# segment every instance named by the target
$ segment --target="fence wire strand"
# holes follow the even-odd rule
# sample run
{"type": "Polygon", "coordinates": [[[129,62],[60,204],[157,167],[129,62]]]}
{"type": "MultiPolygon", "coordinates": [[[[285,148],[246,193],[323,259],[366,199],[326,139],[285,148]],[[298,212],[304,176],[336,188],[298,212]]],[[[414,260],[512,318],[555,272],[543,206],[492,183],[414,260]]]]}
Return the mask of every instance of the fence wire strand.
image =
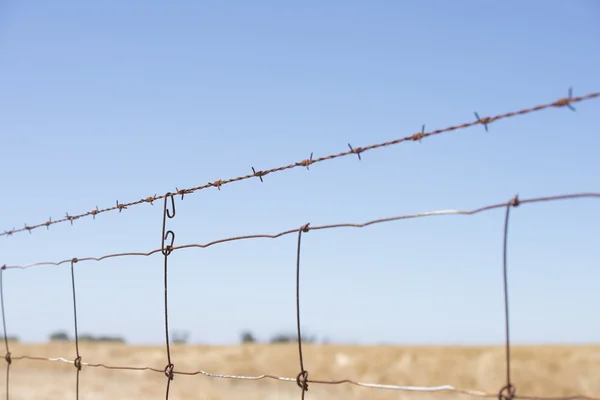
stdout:
{"type": "Polygon", "coordinates": [[[298,386],[301,390],[301,400],[304,400],[306,391],[308,391],[308,373],[304,367],[304,361],[302,347],[300,303],[300,266],[301,244],[302,232],[309,232],[309,222],[298,229],[298,234],[296,266],[296,311],[297,333],[298,350],[299,356],[300,372],[297,377],[296,380],[298,386]]]}
{"type": "Polygon", "coordinates": [[[168,301],[168,258],[172,251],[175,237],[174,232],[170,230],[165,232],[167,218],[172,219],[175,215],[175,205],[173,195],[168,193],[164,200],[162,228],[162,240],[161,251],[164,256],[164,310],[165,332],[165,336],[167,360],[167,364],[164,369],[164,373],[167,378],[166,395],[165,394],[166,400],[169,400],[170,385],[172,380],[174,379],[174,364],[172,363],[170,347],[169,332],[168,301]],[[168,201],[170,197],[172,205],[172,214],[168,208],[168,201]],[[164,244],[167,239],[171,236],[171,240],[170,244],[164,244]]]}
{"type": "Polygon", "coordinates": [[[511,380],[510,334],[509,323],[509,309],[507,261],[508,240],[510,212],[511,207],[517,207],[520,203],[517,195],[506,206],[504,222],[503,247],[502,270],[503,270],[504,310],[505,334],[506,377],[506,383],[500,390],[498,396],[499,400],[510,400],[515,399],[516,389],[511,380]]]}
{"type": "Polygon", "coordinates": [[[509,321],[508,245],[510,209],[525,204],[572,199],[593,198],[600,199],[600,192],[576,193],[521,199],[516,196],[510,200],[469,210],[440,210],[375,219],[361,223],[343,223],[315,226],[306,223],[300,227],[273,234],[256,234],[228,237],[205,243],[194,243],[175,246],[175,232],[167,229],[167,221],[176,216],[174,195],[182,196],[212,187],[220,189],[223,185],[256,177],[262,182],[265,175],[298,167],[309,167],[313,164],[355,154],[360,161],[363,152],[410,141],[418,141],[431,136],[479,125],[483,125],[487,133],[490,124],[496,121],[555,107],[566,107],[574,111],[573,103],[600,97],[600,91],[574,98],[570,89],[568,97],[549,103],[490,117],[481,117],[475,112],[475,121],[426,132],[424,124],[421,131],[412,135],[386,142],[359,147],[348,144],[349,151],[316,158],[311,154],[309,158],[302,161],[266,170],[257,170],[252,166],[252,174],[211,182],[204,185],[153,196],[129,203],[116,202],[116,206],[94,210],[78,215],[67,215],[63,218],[34,225],[26,225],[20,229],[5,230],[0,236],[11,236],[18,233],[69,221],[72,225],[76,219],[116,210],[120,212],[129,207],[164,199],[162,218],[161,247],[147,252],[128,252],[108,254],[96,257],[71,258],[58,261],[44,261],[23,265],[3,265],[0,269],[0,298],[5,348],[6,374],[6,399],[10,400],[10,372],[13,361],[59,362],[73,364],[76,369],[75,396],[79,400],[80,384],[80,373],[83,367],[128,371],[149,371],[163,374],[167,378],[165,399],[169,400],[170,387],[175,375],[192,376],[200,375],[211,378],[253,381],[268,379],[284,382],[295,382],[300,389],[301,400],[304,400],[309,384],[330,385],[345,384],[372,389],[420,392],[453,392],[470,396],[503,400],[600,400],[600,397],[577,395],[562,397],[525,396],[516,394],[516,389],[511,377],[511,351],[509,321]],[[495,393],[472,389],[458,388],[452,385],[430,386],[416,386],[363,382],[351,379],[331,380],[311,379],[306,368],[301,328],[300,293],[301,253],[302,235],[310,231],[344,228],[361,228],[377,224],[424,217],[448,215],[473,215],[505,207],[503,231],[502,266],[502,281],[503,285],[506,383],[495,393]],[[176,371],[172,358],[169,334],[168,279],[169,271],[169,257],[173,251],[189,248],[205,248],[218,244],[249,239],[275,239],[297,233],[295,276],[296,318],[299,372],[295,378],[267,374],[252,376],[210,373],[200,369],[193,371],[176,371]],[[164,318],[166,365],[163,369],[146,366],[120,366],[83,362],[80,352],[79,343],[75,272],[75,264],[87,261],[100,261],[117,257],[150,256],[157,253],[163,254],[164,318]],[[75,360],[59,357],[51,358],[25,355],[11,356],[6,321],[4,297],[4,274],[6,269],[25,269],[37,266],[57,265],[70,263],[75,341],[75,360]]]}
{"type": "Polygon", "coordinates": [[[516,196],[509,201],[485,206],[470,210],[444,210],[377,219],[362,223],[345,223],[316,226],[312,226],[308,223],[300,227],[275,234],[263,234],[232,237],[213,241],[205,244],[193,244],[174,246],[174,232],[166,229],[166,220],[175,217],[174,194],[168,193],[164,200],[161,248],[147,253],[123,253],[107,255],[100,257],[74,258],[57,262],[42,262],[20,266],[9,266],[5,265],[0,268],[0,296],[6,352],[7,370],[6,380],[7,400],[9,396],[9,367],[14,360],[23,360],[70,363],[77,367],[76,396],[79,396],[79,373],[82,367],[101,368],[112,370],[150,371],[164,374],[167,378],[166,399],[168,400],[170,384],[175,375],[193,376],[198,375],[213,378],[245,380],[254,380],[270,379],[285,382],[294,382],[301,388],[301,399],[303,399],[309,384],[333,385],[346,384],[374,389],[421,392],[439,392],[446,391],[479,397],[495,397],[501,400],[573,400],[577,399],[600,400],[600,397],[577,395],[561,397],[527,396],[516,395],[510,374],[510,347],[507,268],[508,226],[511,208],[525,204],[571,199],[592,198],[600,198],[600,193],[588,192],[520,199],[516,196]],[[380,223],[431,216],[452,215],[472,215],[505,207],[502,267],[503,275],[505,332],[506,338],[506,383],[499,392],[493,393],[473,389],[457,388],[452,385],[430,386],[411,386],[363,382],[351,379],[333,380],[309,379],[303,357],[300,317],[300,277],[301,265],[300,260],[302,235],[312,230],[321,230],[348,227],[361,228],[380,223]],[[278,238],[293,233],[298,233],[296,253],[296,314],[298,349],[300,372],[295,378],[264,374],[256,376],[232,375],[210,373],[203,370],[189,371],[177,371],[172,363],[168,331],[168,298],[167,293],[168,257],[174,250],[193,247],[205,248],[213,245],[233,241],[260,238],[278,238]],[[160,252],[164,255],[164,307],[167,366],[162,369],[150,367],[116,366],[99,363],[85,363],[81,361],[77,331],[77,317],[75,291],[74,264],[84,261],[100,261],[111,257],[126,256],[148,256],[160,252]],[[73,305],[76,339],[76,359],[71,361],[61,357],[53,358],[30,356],[11,357],[8,344],[3,291],[3,274],[5,269],[21,269],[43,265],[59,265],[67,262],[71,262],[71,279],[73,291],[73,305]],[[169,199],[172,205],[172,213],[168,207],[169,199]]]}
{"type": "Polygon", "coordinates": [[[76,288],[74,272],[74,264],[78,261],[75,258],[71,260],[71,274],[72,292],[73,304],[74,326],[76,357],[73,363],[76,369],[76,400],[79,400],[79,395],[80,373],[82,366],[82,359],[79,352],[79,343],[78,326],[77,319],[76,296],[76,288]]]}
{"type": "MultiPolygon", "coordinates": [[[[175,194],[182,196],[206,189],[214,187],[220,190],[223,185],[257,177],[262,181],[265,175],[305,166],[308,170],[310,165],[351,155],[357,155],[359,160],[364,152],[394,145],[409,141],[420,141],[425,138],[443,133],[460,130],[477,125],[483,125],[487,132],[489,124],[497,121],[547,109],[554,107],[560,108],[566,107],[574,111],[572,104],[593,99],[600,97],[600,92],[593,92],[577,97],[573,97],[571,88],[568,97],[561,98],[553,102],[489,117],[481,117],[475,112],[476,120],[428,132],[424,132],[424,125],[421,131],[405,137],[385,142],[359,147],[353,147],[348,143],[349,150],[335,154],[314,158],[312,152],[308,159],[282,166],[258,171],[251,167],[254,173],[227,179],[221,179],[202,185],[186,189],[176,189],[175,194]]],[[[81,214],[73,215],[66,213],[65,217],[36,224],[31,225],[25,224],[23,228],[14,228],[0,232],[0,236],[8,236],[27,231],[31,233],[31,231],[42,227],[48,228],[52,225],[67,222],[73,223],[77,219],[91,216],[95,219],[96,215],[116,210],[120,212],[131,207],[146,203],[153,204],[153,202],[167,197],[170,193],[160,195],[149,196],[139,200],[127,203],[121,203],[117,200],[115,206],[100,209],[97,207],[90,211],[81,214]]]]}
{"type": "MultiPolygon", "coordinates": [[[[452,392],[476,397],[487,398],[498,398],[498,393],[472,389],[458,388],[452,385],[422,386],[411,386],[363,382],[351,379],[332,380],[308,379],[307,383],[323,385],[337,385],[346,384],[365,388],[411,392],[452,392]]],[[[201,375],[210,378],[247,381],[272,380],[297,384],[298,380],[294,377],[288,377],[266,374],[252,376],[221,374],[207,372],[203,370],[187,371],[178,371],[174,370],[173,375],[192,376],[201,375]]],[[[112,370],[164,373],[163,369],[146,366],[145,367],[127,366],[118,366],[99,363],[90,363],[82,362],[83,367],[98,368],[112,370]]],[[[574,400],[578,399],[585,400],[600,400],[600,397],[596,397],[577,394],[569,396],[559,397],[537,396],[529,396],[515,395],[513,399],[534,400],[574,400]]],[[[73,364],[74,361],[66,359],[62,357],[49,357],[20,356],[12,358],[15,360],[24,360],[44,362],[55,362],[73,364]]]]}
{"type": "MultiPolygon", "coordinates": [[[[510,201],[493,204],[469,210],[441,210],[402,215],[384,218],[376,219],[361,223],[342,223],[314,226],[307,226],[306,229],[310,231],[335,229],[340,228],[361,228],[373,225],[378,224],[402,220],[437,216],[460,215],[472,215],[507,207],[515,200],[510,201]]],[[[224,243],[235,241],[267,238],[268,239],[275,239],[292,234],[298,233],[298,228],[294,228],[274,234],[256,234],[230,237],[216,240],[205,243],[195,243],[176,246],[170,244],[170,250],[173,251],[191,248],[205,248],[224,243]]],[[[582,193],[576,193],[527,198],[518,200],[520,205],[543,202],[583,198],[600,198],[600,192],[584,192],[582,193]]],[[[162,252],[162,247],[148,252],[126,252],[109,254],[97,257],[89,257],[77,258],[78,262],[91,261],[102,261],[110,258],[140,256],[147,257],[162,252]]],[[[59,261],[44,261],[21,265],[3,265],[1,269],[25,269],[38,266],[56,266],[67,263],[71,263],[72,258],[59,261]]]]}
{"type": "Polygon", "coordinates": [[[5,354],[6,368],[6,400],[10,399],[9,398],[10,389],[10,369],[12,362],[11,351],[10,353],[7,332],[6,324],[4,296],[4,267],[0,271],[0,305],[2,313],[2,317],[4,340],[6,352],[5,354]]]}

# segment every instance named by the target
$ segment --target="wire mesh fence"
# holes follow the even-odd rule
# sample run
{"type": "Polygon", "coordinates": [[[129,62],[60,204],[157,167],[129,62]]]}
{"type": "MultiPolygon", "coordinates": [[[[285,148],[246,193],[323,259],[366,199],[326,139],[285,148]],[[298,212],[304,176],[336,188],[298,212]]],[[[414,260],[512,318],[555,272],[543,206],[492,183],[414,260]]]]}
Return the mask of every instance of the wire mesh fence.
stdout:
{"type": "MultiPolygon", "coordinates": [[[[117,202],[115,206],[72,215],[67,214],[65,218],[32,225],[26,225],[22,228],[6,230],[0,235],[7,236],[68,221],[72,223],[77,219],[117,210],[120,212],[132,206],[163,200],[162,223],[160,227],[162,240],[161,247],[146,252],[136,251],[31,263],[20,265],[3,265],[0,270],[0,293],[5,351],[6,373],[6,399],[11,399],[11,365],[20,362],[38,362],[73,365],[75,382],[74,395],[79,400],[80,392],[80,374],[83,369],[99,369],[117,371],[147,371],[163,375],[165,382],[165,398],[168,400],[175,377],[183,375],[240,381],[270,381],[297,384],[299,397],[303,400],[312,385],[346,385],[372,389],[400,392],[425,392],[429,393],[446,392],[478,397],[494,397],[502,400],[542,398],[519,393],[511,375],[511,343],[507,254],[508,250],[510,210],[515,207],[538,204],[543,202],[572,201],[579,199],[600,199],[600,192],[576,193],[521,199],[517,196],[509,200],[469,210],[442,210],[395,216],[362,222],[352,222],[315,226],[308,223],[279,232],[234,236],[203,243],[176,244],[174,229],[169,229],[169,221],[177,216],[175,196],[183,196],[211,187],[219,188],[226,184],[256,177],[263,181],[263,176],[301,166],[308,168],[312,164],[354,154],[360,159],[363,152],[408,141],[416,141],[427,137],[476,125],[482,125],[487,129],[492,122],[554,107],[566,107],[573,109],[571,104],[600,97],[600,91],[579,97],[572,96],[539,106],[489,117],[480,118],[475,112],[476,121],[429,132],[422,131],[407,137],[388,142],[355,148],[348,144],[349,151],[318,158],[311,157],[303,161],[262,171],[253,170],[251,174],[225,180],[219,180],[200,186],[148,197],[138,201],[126,203],[117,202]],[[365,228],[377,224],[390,223],[410,219],[448,215],[470,216],[498,209],[504,209],[502,268],[504,313],[504,337],[505,375],[504,384],[493,392],[451,385],[425,386],[408,386],[401,383],[364,382],[348,377],[337,379],[325,379],[314,377],[305,364],[305,353],[301,319],[302,236],[314,231],[353,228],[365,228]],[[172,353],[172,343],[169,326],[169,279],[170,255],[176,251],[193,248],[205,248],[228,242],[278,238],[291,235],[297,235],[297,244],[295,248],[295,303],[297,358],[297,372],[295,376],[281,376],[269,374],[249,375],[221,374],[199,369],[192,370],[178,369],[172,353]],[[148,366],[116,365],[85,361],[85,355],[80,348],[80,337],[78,326],[76,266],[80,263],[125,257],[148,257],[162,255],[164,296],[163,300],[165,353],[163,369],[148,366]],[[20,355],[12,354],[9,338],[10,324],[5,315],[4,282],[7,271],[63,264],[70,265],[70,280],[72,295],[72,306],[75,358],[20,355]]],[[[600,398],[573,393],[568,396],[554,397],[542,397],[546,399],[587,399],[600,400],[600,398]]]]}

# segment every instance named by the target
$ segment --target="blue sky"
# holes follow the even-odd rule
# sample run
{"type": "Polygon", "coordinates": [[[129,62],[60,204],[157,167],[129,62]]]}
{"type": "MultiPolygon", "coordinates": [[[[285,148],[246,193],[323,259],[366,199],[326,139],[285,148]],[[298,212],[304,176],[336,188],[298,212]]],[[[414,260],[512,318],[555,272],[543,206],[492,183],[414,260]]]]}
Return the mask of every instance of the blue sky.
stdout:
{"type": "MultiPolygon", "coordinates": [[[[474,110],[484,117],[545,103],[566,96],[571,85],[576,96],[600,90],[600,5],[594,1],[511,1],[501,3],[427,1],[185,2],[4,2],[0,9],[0,84],[2,183],[1,230],[58,218],[170,191],[273,167],[342,151],[413,134],[425,123],[427,130],[472,121],[474,110]]],[[[235,235],[278,232],[304,225],[352,222],[439,209],[468,209],[521,197],[600,190],[596,173],[600,170],[599,99],[576,104],[577,112],[556,108],[494,123],[488,133],[480,126],[362,154],[362,161],[349,157],[266,176],[192,194],[176,201],[177,216],[168,222],[176,234],[176,244],[200,243],[235,235]]],[[[309,232],[303,236],[301,281],[302,317],[304,332],[333,341],[355,343],[446,344],[501,343],[503,338],[502,237],[504,209],[475,216],[447,216],[396,222],[367,228],[309,232]]],[[[524,206],[512,212],[509,248],[509,270],[512,338],[515,343],[568,343],[597,341],[600,336],[599,306],[600,202],[586,199],[524,206]]],[[[169,300],[171,330],[189,330],[194,343],[234,343],[243,329],[251,329],[260,340],[295,329],[295,235],[277,239],[227,243],[204,249],[181,250],[170,255],[169,300]]],[[[145,258],[132,257],[76,264],[79,332],[123,336],[132,343],[164,343],[161,254],[145,258]]],[[[160,246],[162,202],[51,227],[0,239],[0,264],[17,265],[128,251],[150,251],[160,246]]],[[[5,304],[8,332],[24,341],[44,341],[52,330],[73,330],[69,265],[4,271],[5,304]]]]}

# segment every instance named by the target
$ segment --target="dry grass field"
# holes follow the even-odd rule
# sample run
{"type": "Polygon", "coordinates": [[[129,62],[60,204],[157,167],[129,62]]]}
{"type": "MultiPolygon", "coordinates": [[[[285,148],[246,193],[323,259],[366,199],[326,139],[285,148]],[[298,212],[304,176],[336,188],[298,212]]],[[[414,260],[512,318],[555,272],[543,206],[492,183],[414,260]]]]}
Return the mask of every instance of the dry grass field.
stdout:
{"type": "MultiPolygon", "coordinates": [[[[423,347],[304,345],[305,365],[310,378],[332,380],[347,378],[363,382],[423,386],[450,384],[458,388],[475,389],[496,393],[505,381],[504,354],[502,347],[423,347]]],[[[518,394],[536,396],[565,396],[577,394],[600,397],[600,345],[594,346],[514,346],[513,351],[513,379],[518,394]]],[[[185,371],[203,370],[212,373],[248,375],[272,374],[278,376],[295,377],[299,371],[297,348],[292,344],[279,345],[209,346],[172,346],[172,355],[176,370],[185,371]]],[[[295,383],[270,380],[245,381],[199,376],[177,376],[171,383],[170,399],[284,400],[300,398],[300,390],[295,383]]],[[[161,373],[146,371],[118,371],[84,366],[81,372],[80,398],[89,400],[104,399],[164,399],[167,378],[161,373]]],[[[72,364],[57,362],[14,360],[10,374],[10,398],[14,400],[37,399],[74,399],[76,370],[72,364]]],[[[79,348],[84,362],[123,366],[147,366],[163,369],[167,362],[164,347],[138,347],[112,343],[82,343],[79,348]]],[[[424,393],[362,388],[347,384],[333,385],[310,384],[305,399],[370,399],[374,400],[397,399],[432,400],[437,399],[477,399],[471,396],[449,392],[424,393]]],[[[11,343],[11,353],[15,358],[22,355],[75,359],[73,343],[59,343],[32,345],[11,343]]],[[[0,394],[6,392],[4,379],[0,378],[0,394]]]]}

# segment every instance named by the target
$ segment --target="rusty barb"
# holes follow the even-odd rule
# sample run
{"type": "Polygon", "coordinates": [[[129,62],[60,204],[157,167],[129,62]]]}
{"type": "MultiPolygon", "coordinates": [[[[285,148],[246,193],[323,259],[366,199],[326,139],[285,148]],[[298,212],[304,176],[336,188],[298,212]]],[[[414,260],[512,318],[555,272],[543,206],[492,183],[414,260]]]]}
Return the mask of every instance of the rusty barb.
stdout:
{"type": "MultiPolygon", "coordinates": [[[[527,114],[554,107],[566,107],[574,111],[573,103],[584,101],[600,97],[600,92],[592,92],[583,96],[573,97],[571,88],[569,89],[568,96],[546,104],[497,115],[492,117],[481,117],[475,112],[476,121],[469,122],[432,131],[426,133],[423,125],[421,131],[405,137],[386,142],[355,148],[348,144],[349,150],[341,153],[328,155],[313,159],[313,154],[307,159],[287,165],[260,171],[253,168],[251,174],[223,180],[221,179],[202,185],[186,189],[177,189],[173,194],[181,195],[181,199],[187,194],[214,187],[220,190],[223,185],[258,177],[262,182],[265,175],[298,167],[304,167],[308,169],[312,164],[352,155],[356,155],[360,161],[361,154],[367,151],[398,144],[409,141],[420,141],[424,138],[444,133],[463,129],[477,125],[483,125],[487,132],[490,124],[499,120],[527,114]]],[[[139,200],[127,203],[121,203],[117,201],[115,206],[99,209],[98,207],[85,213],[74,215],[66,214],[64,218],[55,220],[49,219],[48,221],[32,225],[25,224],[24,228],[6,230],[0,233],[0,236],[9,236],[26,231],[30,232],[35,229],[65,222],[72,223],[78,219],[90,216],[95,217],[99,214],[116,210],[120,212],[134,206],[146,203],[153,205],[154,201],[163,199],[172,193],[150,196],[139,200]]]]}

